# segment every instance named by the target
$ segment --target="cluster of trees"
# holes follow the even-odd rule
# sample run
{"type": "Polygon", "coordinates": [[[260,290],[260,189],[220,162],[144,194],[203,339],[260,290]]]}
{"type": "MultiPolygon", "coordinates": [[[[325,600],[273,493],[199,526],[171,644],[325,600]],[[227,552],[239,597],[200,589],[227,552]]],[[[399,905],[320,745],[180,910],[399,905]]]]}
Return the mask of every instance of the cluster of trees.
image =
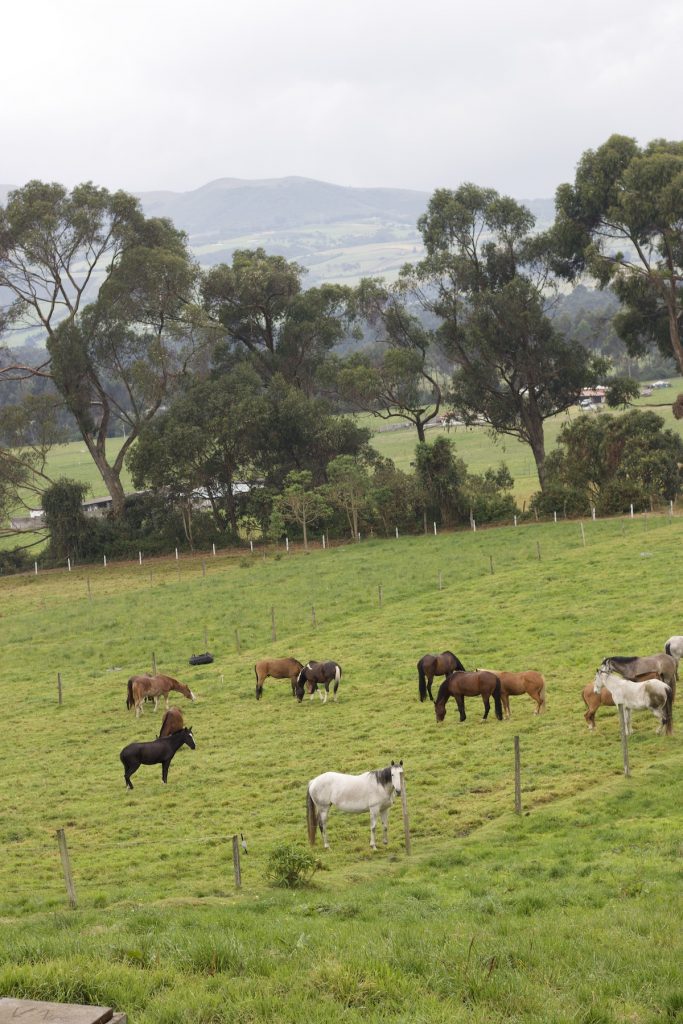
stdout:
{"type": "MultiPolygon", "coordinates": [[[[133,196],[84,184],[72,190],[35,181],[12,193],[0,214],[0,334],[10,339],[40,332],[45,346],[38,361],[9,348],[0,359],[0,383],[14,392],[0,410],[0,515],[16,502],[19,489],[46,490],[46,455],[71,423],[85,443],[113,500],[115,518],[126,518],[121,472],[126,459],[137,487],[163,496],[191,546],[196,540],[198,495],[207,506],[211,528],[228,537],[297,525],[304,537],[314,523],[345,524],[352,536],[364,529],[391,530],[396,526],[433,516],[445,523],[458,522],[480,507],[478,519],[511,513],[510,478],[504,469],[474,478],[442,439],[427,446],[424,427],[445,409],[530,445],[544,503],[561,487],[602,502],[607,480],[598,474],[580,485],[568,451],[580,436],[612,460],[620,444],[596,439],[612,420],[563,432],[564,453],[546,455],[544,421],[575,403],[582,388],[607,379],[609,363],[582,330],[562,331],[560,281],[591,277],[615,296],[606,347],[620,338],[633,358],[654,347],[683,366],[683,144],[658,140],[641,150],[632,139],[614,136],[597,151],[584,154],[573,182],[557,189],[557,221],[548,233],[535,233],[532,213],[511,198],[471,184],[436,191],[418,225],[424,241],[425,259],[405,267],[395,285],[367,278],[355,289],[330,284],[304,289],[302,266],[259,249],[234,252],[232,262],[201,271],[182,233],[165,219],[145,217],[133,196]],[[414,474],[402,474],[368,448],[369,436],[345,413],[358,410],[411,422],[418,439],[414,474]],[[114,456],[108,441],[113,432],[126,434],[114,456]]],[[[647,494],[671,494],[675,476],[658,471],[644,477],[647,494]]],[[[632,383],[615,380],[611,400],[626,403],[637,390],[632,383]]],[[[661,447],[674,456],[669,438],[661,447]]]]}

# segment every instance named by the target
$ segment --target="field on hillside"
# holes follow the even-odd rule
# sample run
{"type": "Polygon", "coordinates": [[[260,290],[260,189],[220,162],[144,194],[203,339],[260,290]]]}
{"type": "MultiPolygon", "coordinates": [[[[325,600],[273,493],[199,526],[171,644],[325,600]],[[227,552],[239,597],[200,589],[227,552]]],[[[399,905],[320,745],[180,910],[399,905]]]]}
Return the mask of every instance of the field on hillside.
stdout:
{"type": "Polygon", "coordinates": [[[113,1004],[144,1024],[238,1021],[573,1021],[590,1023],[674,1021],[681,1011],[675,857],[680,856],[681,723],[671,737],[656,737],[653,717],[635,716],[630,748],[632,779],[623,779],[616,712],[599,712],[596,734],[587,733],[579,691],[604,655],[654,652],[683,627],[678,616],[683,520],[642,517],[585,524],[585,548],[576,523],[563,523],[364,543],[285,555],[222,557],[174,560],[0,579],[0,645],[4,722],[0,881],[0,993],[113,1004]],[[276,842],[304,845],[306,780],[327,769],[357,772],[386,765],[392,758],[405,760],[413,855],[403,852],[400,806],[391,811],[388,851],[369,852],[367,816],[330,814],[330,846],[310,887],[291,894],[272,889],[265,874],[276,842]],[[512,721],[480,723],[481,702],[468,700],[468,720],[460,726],[453,703],[439,727],[431,705],[418,703],[415,662],[427,650],[453,649],[467,666],[541,669],[548,679],[548,713],[536,718],[526,697],[512,699],[512,721]],[[127,793],[118,754],[126,742],[155,736],[161,716],[148,710],[138,721],[125,708],[126,679],[150,666],[153,651],[160,671],[180,677],[198,694],[195,705],[176,695],[198,744],[177,754],[164,788],[157,768],[141,768],[127,793]],[[267,655],[338,660],[344,668],[338,703],[293,702],[287,682],[267,681],[262,702],[254,700],[254,660],[267,655]],[[80,909],[67,910],[55,835],[58,826],[66,829],[80,909]],[[248,842],[241,893],[234,894],[229,838],[242,831],[248,842]],[[513,814],[513,735],[522,743],[523,817],[513,814]],[[186,659],[204,648],[205,629],[216,663],[191,669],[186,659]],[[57,671],[62,675],[64,704],[57,706],[57,671]],[[273,609],[278,641],[270,641],[273,609]]]}

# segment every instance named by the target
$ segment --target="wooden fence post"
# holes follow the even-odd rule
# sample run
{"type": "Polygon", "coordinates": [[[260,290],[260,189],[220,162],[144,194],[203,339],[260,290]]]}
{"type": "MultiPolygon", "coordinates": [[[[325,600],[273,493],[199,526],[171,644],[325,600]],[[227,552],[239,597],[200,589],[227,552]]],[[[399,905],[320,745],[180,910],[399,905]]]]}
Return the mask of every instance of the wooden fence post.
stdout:
{"type": "Polygon", "coordinates": [[[383,594],[382,591],[382,584],[379,584],[378,589],[378,598],[379,606],[381,609],[382,605],[383,594]]]}
{"type": "Polygon", "coordinates": [[[408,813],[406,788],[404,771],[401,771],[401,797],[404,832],[406,854],[411,855],[411,840],[408,813]]]}
{"type": "Polygon", "coordinates": [[[514,753],[515,793],[515,813],[521,814],[522,810],[521,793],[521,769],[520,748],[519,737],[517,734],[514,738],[514,753]]]}
{"type": "Polygon", "coordinates": [[[62,683],[61,674],[59,671],[57,674],[58,702],[58,705],[62,705],[62,683]]]}
{"type": "Polygon", "coordinates": [[[208,627],[204,626],[204,642],[205,650],[208,651],[208,633],[207,628],[208,627]]]}
{"type": "Polygon", "coordinates": [[[619,704],[618,707],[620,726],[624,774],[626,776],[630,776],[630,772],[628,752],[628,739],[626,731],[624,708],[624,704],[619,704]]]}
{"type": "Polygon", "coordinates": [[[541,559],[541,551],[540,544],[537,540],[536,544],[537,550],[537,557],[540,562],[541,559]]]}
{"type": "Polygon", "coordinates": [[[272,642],[276,642],[276,633],[275,610],[273,605],[271,608],[271,636],[272,642]]]}
{"type": "Polygon", "coordinates": [[[152,675],[155,676],[157,675],[157,665],[155,652],[153,650],[152,655],[152,675]]]}
{"type": "Polygon", "coordinates": [[[490,564],[490,573],[494,575],[494,567],[493,556],[491,555],[489,556],[490,564]]]}
{"type": "Polygon", "coordinates": [[[582,542],[584,548],[586,544],[584,527],[582,522],[580,522],[580,527],[582,542]]]}
{"type": "Polygon", "coordinates": [[[239,629],[236,629],[235,632],[236,644],[238,656],[241,652],[240,636],[239,629]]]}
{"type": "Polygon", "coordinates": [[[86,579],[87,585],[88,598],[92,603],[92,595],[91,588],[90,579],[88,576],[86,579]]]}
{"type": "Polygon", "coordinates": [[[206,575],[206,563],[204,559],[202,559],[202,576],[205,577],[206,575]]]}
{"type": "Polygon", "coordinates": [[[442,589],[442,571],[439,571],[438,576],[438,588],[440,592],[442,589]]]}
{"type": "Polygon", "coordinates": [[[239,841],[237,835],[233,835],[232,840],[233,863],[235,880],[235,886],[237,889],[241,888],[241,867],[240,862],[239,841]]]}
{"type": "Polygon", "coordinates": [[[75,910],[77,905],[74,885],[65,833],[63,828],[59,828],[56,832],[64,876],[70,907],[75,910]]]}
{"type": "Polygon", "coordinates": [[[315,610],[315,606],[312,606],[311,610],[312,622],[312,626],[313,628],[317,628],[316,614],[315,610]]]}

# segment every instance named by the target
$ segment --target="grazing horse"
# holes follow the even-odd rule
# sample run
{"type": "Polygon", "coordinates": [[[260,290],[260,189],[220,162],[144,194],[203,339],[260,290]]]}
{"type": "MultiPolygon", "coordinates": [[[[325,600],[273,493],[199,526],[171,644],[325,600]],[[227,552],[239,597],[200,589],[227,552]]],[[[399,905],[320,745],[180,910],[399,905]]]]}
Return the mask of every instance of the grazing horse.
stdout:
{"type": "Polygon", "coordinates": [[[265,659],[257,662],[254,667],[256,676],[256,700],[260,699],[262,694],[264,681],[268,677],[279,679],[290,679],[292,695],[296,696],[296,681],[303,667],[302,663],[293,658],[281,658],[279,659],[265,659]]]}
{"type": "Polygon", "coordinates": [[[184,728],[184,722],[181,710],[176,706],[172,706],[165,713],[158,738],[160,739],[179,731],[184,728]]]}
{"type": "MultiPolygon", "coordinates": [[[[666,653],[657,653],[651,656],[633,657],[610,657],[603,660],[599,670],[616,674],[629,681],[638,682],[652,678],[652,672],[662,681],[670,685],[672,704],[675,699],[678,674],[678,664],[675,657],[666,653]]],[[[672,717],[667,724],[667,734],[672,732],[672,717]]]]}
{"type": "Polygon", "coordinates": [[[531,670],[520,672],[514,672],[476,669],[479,671],[490,671],[500,679],[501,687],[501,698],[505,720],[511,718],[510,711],[509,697],[526,693],[537,703],[533,713],[537,715],[546,710],[546,685],[544,677],[541,673],[531,670]]]}
{"type": "Polygon", "coordinates": [[[452,695],[456,701],[460,715],[460,722],[464,722],[466,718],[464,697],[468,696],[481,695],[484,703],[484,713],[483,718],[485,722],[490,710],[490,699],[493,695],[496,718],[502,721],[501,683],[497,675],[489,671],[484,670],[475,672],[454,672],[448,675],[439,689],[434,707],[437,722],[442,722],[446,714],[446,703],[452,695]]]}
{"type": "Polygon", "coordinates": [[[616,705],[624,705],[624,727],[627,736],[632,733],[630,718],[630,710],[649,709],[660,722],[657,732],[658,736],[665,730],[670,734],[671,706],[673,697],[670,685],[658,679],[652,679],[640,682],[634,682],[623,678],[623,676],[608,672],[601,667],[597,671],[593,685],[596,694],[600,694],[604,688],[609,689],[616,705]]]}
{"type": "Polygon", "coordinates": [[[126,785],[130,790],[134,789],[130,777],[137,771],[141,764],[149,765],[161,763],[162,767],[162,782],[166,785],[170,762],[179,748],[185,743],[192,749],[196,748],[191,727],[182,729],[169,736],[148,742],[134,742],[125,747],[119,755],[124,768],[124,777],[126,785]]]}
{"type": "Polygon", "coordinates": [[[320,699],[324,704],[328,699],[330,682],[334,681],[333,700],[337,702],[337,693],[342,672],[340,665],[333,661],[320,662],[312,661],[303,667],[298,677],[296,685],[296,695],[298,700],[302,701],[305,687],[312,700],[314,692],[320,687],[324,687],[325,693],[319,692],[320,699]]]}
{"type": "Polygon", "coordinates": [[[171,677],[163,675],[150,676],[146,675],[132,676],[128,681],[128,689],[126,705],[128,710],[135,706],[136,718],[141,715],[145,699],[154,699],[154,711],[157,710],[159,696],[163,695],[165,699],[165,709],[168,710],[169,704],[168,694],[171,690],[180,692],[193,702],[197,699],[188,686],[171,677]]]}
{"type": "Polygon", "coordinates": [[[376,851],[376,825],[378,814],[382,820],[384,845],[388,844],[388,814],[390,806],[396,795],[401,793],[403,769],[401,760],[397,766],[392,760],[391,766],[357,775],[344,774],[332,771],[323,773],[309,782],[307,792],[307,813],[308,835],[311,845],[315,844],[317,826],[321,830],[324,848],[329,849],[327,830],[327,819],[331,805],[342,811],[354,813],[370,812],[370,847],[376,851]]]}
{"type": "Polygon", "coordinates": [[[420,701],[424,702],[428,692],[429,698],[433,703],[432,688],[433,676],[446,675],[456,670],[466,671],[459,658],[449,651],[445,651],[438,655],[426,654],[417,662],[419,693],[420,701]]]}

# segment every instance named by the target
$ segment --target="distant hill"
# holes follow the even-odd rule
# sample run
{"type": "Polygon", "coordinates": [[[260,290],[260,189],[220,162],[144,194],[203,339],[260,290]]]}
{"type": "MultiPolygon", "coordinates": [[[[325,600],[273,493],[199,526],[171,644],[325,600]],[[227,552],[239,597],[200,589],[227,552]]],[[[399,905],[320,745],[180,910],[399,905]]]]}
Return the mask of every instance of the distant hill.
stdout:
{"type": "MultiPolygon", "coordinates": [[[[262,246],[270,253],[279,254],[308,268],[307,285],[330,281],[353,284],[362,276],[395,277],[403,263],[419,261],[423,253],[421,238],[415,224],[428,205],[429,193],[406,189],[349,187],[302,177],[287,177],[257,180],[221,178],[187,192],[157,191],[138,193],[146,215],[168,217],[188,234],[190,243],[200,263],[206,266],[229,261],[235,249],[262,246]]],[[[555,207],[551,198],[524,201],[536,216],[540,230],[552,222],[555,207]]],[[[11,185],[0,185],[0,203],[4,203],[11,185]]]]}

